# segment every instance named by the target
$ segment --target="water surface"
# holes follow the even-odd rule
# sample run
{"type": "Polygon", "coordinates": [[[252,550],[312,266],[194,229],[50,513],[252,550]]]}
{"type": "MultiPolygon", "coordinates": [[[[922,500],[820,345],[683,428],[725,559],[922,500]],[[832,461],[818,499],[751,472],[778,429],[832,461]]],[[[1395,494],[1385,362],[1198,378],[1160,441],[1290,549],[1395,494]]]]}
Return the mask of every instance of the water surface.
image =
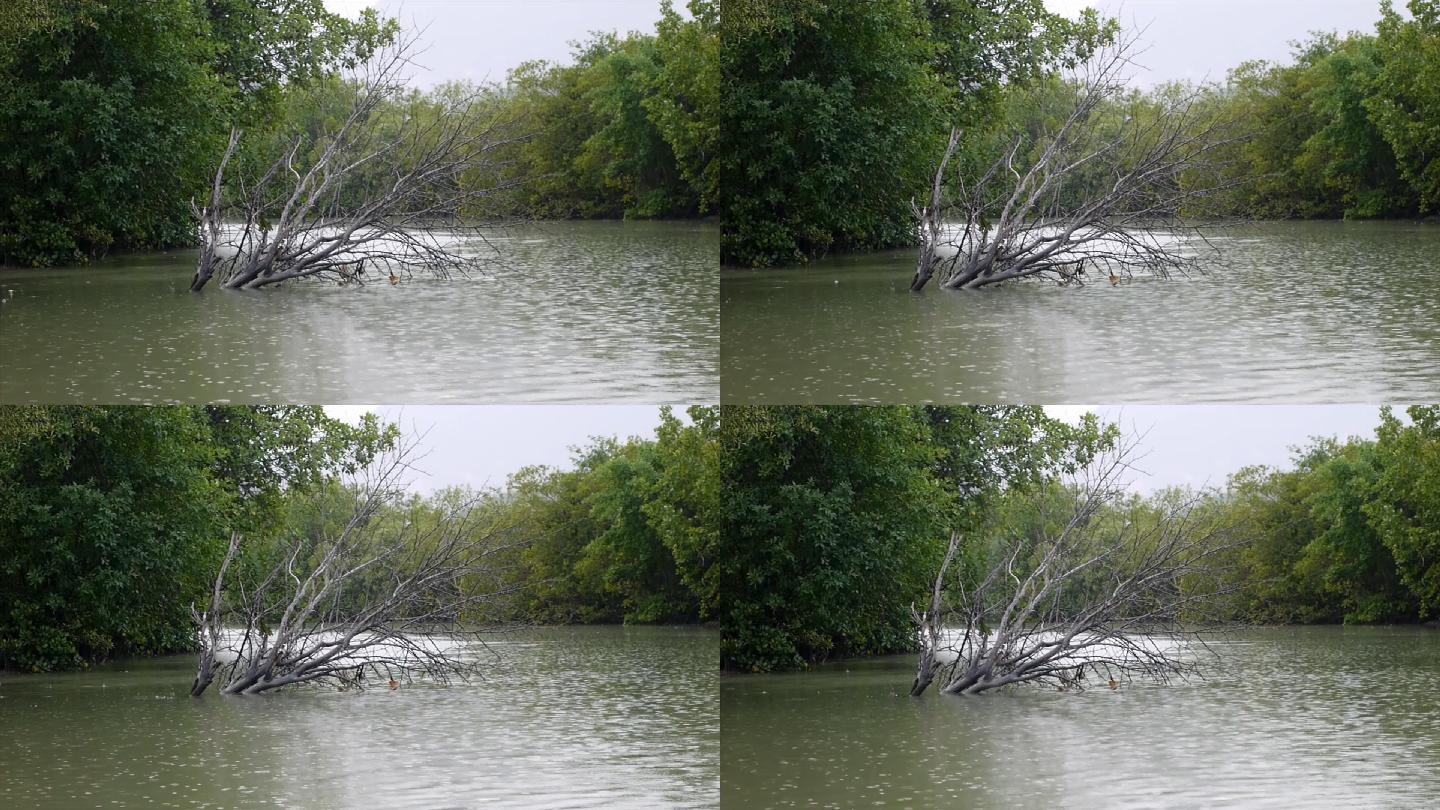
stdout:
{"type": "Polygon", "coordinates": [[[723,401],[734,403],[976,402],[987,403],[1379,402],[1432,400],[1440,396],[1440,226],[1433,223],[1326,223],[1266,223],[1229,231],[1214,238],[1223,258],[1209,275],[1167,280],[1142,278],[1117,288],[1103,282],[1076,289],[1035,282],[977,291],[908,293],[916,256],[911,250],[831,258],[805,268],[723,272],[721,283],[723,401]]]}
{"type": "Polygon", "coordinates": [[[394,287],[380,280],[360,288],[313,282],[251,292],[209,289],[198,295],[187,291],[197,252],[190,250],[112,257],[90,267],[0,271],[0,355],[0,402],[298,402],[327,404],[358,402],[713,402],[718,396],[717,228],[713,223],[569,222],[532,225],[488,236],[496,250],[487,273],[445,281],[421,277],[394,287]]]}
{"type": "Polygon", "coordinates": [[[595,627],[539,630],[493,644],[501,659],[481,682],[444,688],[419,685],[359,693],[310,690],[243,698],[209,694],[198,700],[187,697],[194,661],[187,656],[118,663],[87,673],[41,676],[0,674],[0,722],[6,749],[0,761],[0,808],[167,807],[441,808],[445,807],[584,808],[596,807],[713,808],[718,801],[718,634],[704,629],[595,627]]]}
{"type": "Polygon", "coordinates": [[[1089,808],[1310,807],[1431,807],[1440,792],[1440,630],[1425,628],[1322,628],[1250,629],[1216,645],[1225,665],[1203,681],[1166,686],[1140,685],[1067,694],[1032,688],[967,698],[930,693],[917,700],[906,696],[915,668],[911,656],[830,664],[807,674],[721,677],[723,807],[1089,808]]]}

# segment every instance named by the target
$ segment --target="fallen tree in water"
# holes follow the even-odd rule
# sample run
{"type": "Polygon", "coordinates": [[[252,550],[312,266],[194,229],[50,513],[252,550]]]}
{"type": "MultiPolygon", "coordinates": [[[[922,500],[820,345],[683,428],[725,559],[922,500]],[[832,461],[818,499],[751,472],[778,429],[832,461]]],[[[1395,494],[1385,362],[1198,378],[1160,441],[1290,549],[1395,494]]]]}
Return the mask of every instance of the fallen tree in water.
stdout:
{"type": "Polygon", "coordinates": [[[518,587],[506,572],[522,544],[493,501],[480,496],[448,501],[437,511],[406,512],[400,508],[410,497],[406,484],[414,446],[405,445],[382,454],[345,485],[338,503],[337,529],[309,535],[299,533],[284,546],[244,557],[242,535],[234,533],[214,580],[208,609],[193,611],[202,645],[191,695],[198,697],[216,682],[225,694],[255,694],[302,684],[326,684],[342,688],[363,688],[368,683],[397,684],[419,678],[443,683],[478,673],[486,661],[479,656],[481,627],[465,621],[483,608],[508,598],[518,587]],[[236,567],[249,568],[242,577],[236,567]]]}
{"type": "Polygon", "coordinates": [[[952,533],[925,610],[912,609],[922,648],[910,694],[918,697],[934,683],[944,693],[969,695],[1020,684],[1041,684],[1065,690],[1081,689],[1094,681],[1114,688],[1137,677],[1163,681],[1197,674],[1204,657],[1207,618],[1227,591],[1217,573],[1237,545],[1234,529],[1217,514],[1213,503],[1195,495],[1176,499],[1149,513],[1126,507],[1131,495],[1124,476],[1131,469],[1132,445],[1102,451],[1094,461],[1055,486],[1042,487],[1026,500],[1026,528],[1012,529],[992,547],[966,546],[959,532],[952,533]]]}
{"type": "Polygon", "coordinates": [[[933,278],[946,289],[973,289],[1027,277],[1046,277],[1063,284],[1083,283],[1088,278],[1103,278],[1116,285],[1138,271],[1163,276],[1199,268],[1196,246],[1205,247],[1203,227],[1186,219],[1186,209],[1235,184],[1218,171],[1229,148],[1248,137],[1240,126],[1218,114],[1201,89],[1186,88],[1159,95],[1154,105],[1133,105],[1127,73],[1134,53],[1134,39],[1105,46],[1071,71],[1060,88],[1059,110],[1048,110],[1059,125],[1040,124],[1035,132],[1021,127],[983,171],[975,172],[973,162],[955,159],[966,133],[954,128],[933,176],[927,206],[912,205],[922,245],[911,289],[920,292],[933,278]]]}
{"type": "Polygon", "coordinates": [[[344,82],[348,108],[339,115],[339,123],[316,132],[298,132],[273,149],[277,153],[257,175],[231,171],[244,133],[234,128],[214,175],[207,205],[191,204],[200,226],[201,252],[190,288],[198,292],[213,280],[228,289],[255,289],[302,278],[326,278],[346,285],[376,278],[396,283],[419,272],[443,277],[478,266],[479,257],[464,247],[485,225],[486,202],[518,184],[505,167],[507,148],[527,138],[521,126],[497,96],[481,88],[461,88],[417,102],[407,82],[414,40],[403,40],[380,49],[344,82]]]}

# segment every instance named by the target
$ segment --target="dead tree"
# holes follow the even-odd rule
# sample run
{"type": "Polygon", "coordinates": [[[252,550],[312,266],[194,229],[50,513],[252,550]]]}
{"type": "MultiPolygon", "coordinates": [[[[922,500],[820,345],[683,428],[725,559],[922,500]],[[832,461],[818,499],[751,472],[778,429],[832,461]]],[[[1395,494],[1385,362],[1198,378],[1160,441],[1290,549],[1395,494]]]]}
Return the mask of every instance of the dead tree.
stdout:
{"type": "Polygon", "coordinates": [[[208,609],[194,612],[201,650],[191,696],[200,696],[214,682],[224,694],[250,695],[302,684],[326,684],[343,688],[363,688],[368,681],[395,686],[418,678],[443,683],[477,674],[486,662],[481,634],[488,629],[470,621],[478,611],[508,599],[516,589],[507,571],[522,544],[493,499],[480,496],[438,506],[422,519],[411,519],[402,507],[410,497],[405,486],[414,447],[407,445],[385,453],[348,481],[338,530],[319,538],[297,535],[247,578],[234,574],[246,549],[240,533],[233,534],[215,579],[208,609]]]}
{"type": "Polygon", "coordinates": [[[213,279],[227,289],[254,289],[302,278],[324,277],[343,284],[363,283],[367,274],[396,283],[419,272],[443,277],[477,267],[483,255],[467,248],[467,237],[486,227],[486,203],[519,184],[507,167],[515,144],[527,139],[522,126],[494,92],[473,87],[456,94],[432,94],[418,108],[407,78],[414,53],[414,39],[404,39],[382,48],[344,79],[349,103],[338,123],[321,132],[302,132],[289,137],[257,178],[231,171],[243,134],[234,129],[213,178],[208,205],[191,204],[199,224],[202,250],[190,288],[198,292],[213,279]]]}
{"type": "Polygon", "coordinates": [[[1125,476],[1131,468],[1133,445],[1124,444],[1100,453],[1092,463],[1068,476],[1061,486],[1035,492],[1026,502],[1031,521],[1027,531],[1011,531],[992,549],[969,546],[959,532],[952,534],[924,611],[913,608],[921,649],[911,694],[918,697],[934,682],[943,693],[968,695],[1019,684],[1042,684],[1070,691],[1095,681],[1115,688],[1137,677],[1165,681],[1197,674],[1206,657],[1205,634],[1216,625],[1207,621],[1227,589],[1218,575],[1236,546],[1235,533],[1210,507],[1211,502],[1198,494],[1155,506],[1148,514],[1133,512],[1125,476]]]}
{"type": "Polygon", "coordinates": [[[1026,277],[1047,277],[1064,285],[1082,281],[1090,270],[1116,284],[1138,271],[1163,277],[1199,269],[1199,248],[1208,248],[1203,225],[1186,219],[1186,208],[1237,183],[1218,179],[1230,147],[1248,137],[1240,124],[1217,115],[1201,87],[1158,98],[1147,115],[1123,115],[1136,40],[1123,39],[1102,48],[1066,75],[1058,125],[1016,133],[983,173],[953,159],[965,133],[954,128],[933,176],[928,206],[913,206],[922,246],[911,288],[918,293],[934,278],[946,289],[973,289],[1026,277]]]}

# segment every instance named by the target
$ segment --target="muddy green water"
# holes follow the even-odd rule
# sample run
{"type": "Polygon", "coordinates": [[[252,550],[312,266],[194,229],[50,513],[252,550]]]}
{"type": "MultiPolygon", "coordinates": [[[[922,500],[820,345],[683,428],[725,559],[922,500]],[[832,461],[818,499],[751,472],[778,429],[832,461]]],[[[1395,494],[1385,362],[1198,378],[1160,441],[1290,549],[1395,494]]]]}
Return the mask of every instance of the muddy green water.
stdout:
{"type": "Polygon", "coordinates": [[[379,282],[360,288],[311,283],[254,292],[207,290],[198,296],[187,291],[196,253],[189,250],[114,257],[88,267],[0,272],[0,402],[426,402],[712,402],[718,397],[717,226],[713,223],[593,222],[537,224],[491,235],[499,261],[486,274],[446,281],[420,278],[395,287],[379,282]]]}
{"type": "Polygon", "coordinates": [[[916,259],[912,251],[829,258],[806,268],[723,272],[721,286],[723,401],[732,403],[937,401],[990,403],[1179,402],[1332,402],[1427,401],[1440,397],[1440,225],[1432,223],[1269,223],[1225,233],[1215,239],[1224,259],[1207,277],[1142,280],[1113,289],[1107,282],[1076,289],[1035,282],[973,292],[907,292],[916,259]]]}
{"type": "Polygon", "coordinates": [[[714,808],[718,800],[718,634],[702,628],[553,628],[495,642],[500,659],[485,681],[445,688],[420,686],[355,693],[308,691],[251,698],[187,697],[193,662],[188,656],[122,663],[87,673],[46,676],[0,675],[0,808],[164,807],[429,808],[459,807],[554,808],[714,808]]]}
{"type": "Polygon", "coordinates": [[[1140,686],[1065,694],[1034,689],[964,698],[929,693],[917,701],[906,696],[914,669],[909,656],[840,663],[807,674],[721,677],[723,807],[782,807],[1008,808],[1433,807],[1440,792],[1440,630],[1421,628],[1324,628],[1247,630],[1216,646],[1225,664],[1207,680],[1186,685],[1140,686]]]}

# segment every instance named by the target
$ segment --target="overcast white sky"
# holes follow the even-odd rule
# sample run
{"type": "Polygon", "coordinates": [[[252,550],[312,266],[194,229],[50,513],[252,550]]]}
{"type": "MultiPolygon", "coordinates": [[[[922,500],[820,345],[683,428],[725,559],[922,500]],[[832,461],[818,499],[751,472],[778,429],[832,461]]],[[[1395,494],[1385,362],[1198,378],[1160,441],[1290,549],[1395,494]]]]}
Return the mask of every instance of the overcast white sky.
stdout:
{"type": "MultiPolygon", "coordinates": [[[[659,422],[659,406],[554,405],[542,406],[423,406],[353,405],[325,407],[331,416],[353,422],[368,410],[378,413],[385,421],[398,423],[407,435],[426,433],[421,446],[426,455],[416,466],[426,474],[413,482],[413,489],[428,493],[448,486],[503,487],[509,474],[531,465],[570,467],[571,447],[586,444],[592,436],[650,436],[659,422]]],[[[676,406],[675,413],[685,419],[684,409],[676,406]]]]}
{"type": "MultiPolygon", "coordinates": [[[[1135,78],[1143,86],[1167,80],[1223,81],[1229,69],[1252,58],[1286,62],[1291,52],[1290,42],[1306,38],[1311,31],[1372,31],[1379,18],[1379,0],[1045,0],[1048,9],[1071,17],[1087,5],[1117,19],[1129,30],[1146,29],[1142,40],[1149,50],[1137,60],[1150,71],[1135,78]]],[[[1396,7],[1403,9],[1405,0],[1397,0],[1396,7]]]]}
{"type": "MultiPolygon", "coordinates": [[[[386,16],[398,18],[408,30],[425,29],[423,41],[427,51],[417,60],[430,71],[415,78],[420,85],[428,85],[447,80],[503,81],[508,70],[527,60],[568,61],[571,50],[568,42],[586,39],[591,31],[651,31],[659,18],[660,0],[324,0],[328,9],[352,17],[365,7],[374,7],[386,16]]],[[[684,1],[674,3],[678,11],[686,13],[684,1]]]]}
{"type": "Polygon", "coordinates": [[[1128,435],[1145,434],[1141,446],[1144,457],[1137,466],[1149,476],[1134,479],[1134,488],[1145,493],[1171,486],[1223,486],[1229,474],[1249,465],[1289,466],[1292,447],[1307,444],[1310,438],[1319,436],[1372,437],[1379,420],[1380,407],[1343,405],[1293,406],[1286,405],[1130,406],[1046,406],[1047,413],[1071,422],[1087,411],[1097,411],[1105,421],[1118,423],[1128,435]]]}

